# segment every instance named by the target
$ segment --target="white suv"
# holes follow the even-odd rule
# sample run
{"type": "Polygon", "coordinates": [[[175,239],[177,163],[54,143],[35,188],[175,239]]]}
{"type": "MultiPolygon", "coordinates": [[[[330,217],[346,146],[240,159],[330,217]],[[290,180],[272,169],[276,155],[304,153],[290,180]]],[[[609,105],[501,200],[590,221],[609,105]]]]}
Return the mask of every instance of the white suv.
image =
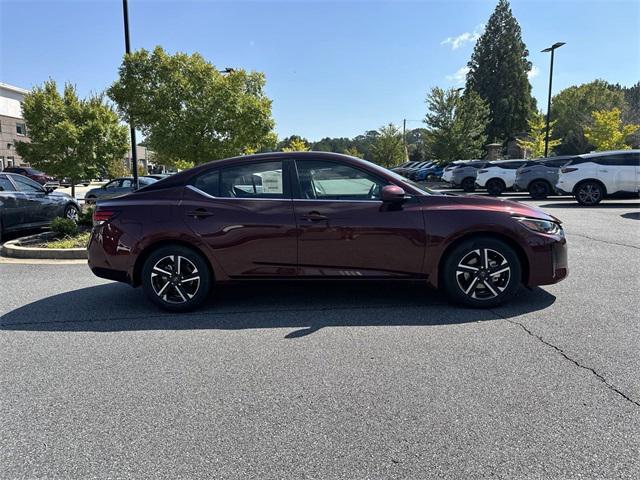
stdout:
{"type": "Polygon", "coordinates": [[[592,153],[580,155],[560,169],[558,181],[556,187],[561,193],[573,195],[580,205],[592,206],[597,204],[606,197],[611,195],[639,193],[640,189],[640,150],[621,150],[592,153]]]}
{"type": "Polygon", "coordinates": [[[479,170],[476,179],[476,186],[480,188],[486,188],[488,193],[494,196],[498,196],[506,190],[513,188],[515,182],[517,169],[527,162],[523,158],[516,160],[507,160],[490,162],[483,168],[479,170]]]}

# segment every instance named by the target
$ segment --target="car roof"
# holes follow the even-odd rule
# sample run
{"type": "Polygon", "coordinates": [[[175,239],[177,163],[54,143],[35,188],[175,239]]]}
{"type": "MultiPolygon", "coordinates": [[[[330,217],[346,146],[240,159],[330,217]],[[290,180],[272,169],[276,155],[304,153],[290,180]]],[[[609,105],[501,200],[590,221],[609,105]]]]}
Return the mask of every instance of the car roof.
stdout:
{"type": "Polygon", "coordinates": [[[626,150],[616,150],[596,152],[590,152],[585,154],[575,155],[583,158],[595,158],[603,156],[634,153],[636,154],[640,154],[640,149],[628,149],[626,150]]]}

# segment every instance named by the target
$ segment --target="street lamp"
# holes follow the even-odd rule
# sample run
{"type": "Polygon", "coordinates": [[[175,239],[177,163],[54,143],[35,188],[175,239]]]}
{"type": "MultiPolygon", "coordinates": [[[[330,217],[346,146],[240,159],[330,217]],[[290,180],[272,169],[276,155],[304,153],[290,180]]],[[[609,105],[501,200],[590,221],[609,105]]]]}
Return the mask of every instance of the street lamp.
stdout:
{"type": "MultiPolygon", "coordinates": [[[[134,189],[138,190],[138,177],[137,146],[135,128],[131,119],[129,119],[130,123],[131,151],[132,175],[133,173],[134,189]]],[[[125,50],[126,54],[130,54],[129,24],[128,19],[128,4],[127,0],[123,0],[124,31],[125,35],[125,50]]]]}
{"type": "Polygon", "coordinates": [[[554,56],[555,49],[565,45],[565,42],[555,42],[552,46],[542,50],[541,53],[551,52],[549,81],[548,102],[546,117],[546,123],[545,146],[544,157],[546,158],[548,155],[549,131],[550,129],[550,109],[551,105],[552,83],[553,72],[554,56]]]}

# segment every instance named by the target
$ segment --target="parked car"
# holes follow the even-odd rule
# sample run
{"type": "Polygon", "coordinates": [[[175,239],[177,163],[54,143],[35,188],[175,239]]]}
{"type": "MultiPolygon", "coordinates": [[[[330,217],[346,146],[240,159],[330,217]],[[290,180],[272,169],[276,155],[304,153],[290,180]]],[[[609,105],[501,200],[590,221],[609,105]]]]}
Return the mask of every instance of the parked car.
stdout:
{"type": "Polygon", "coordinates": [[[375,164],[349,156],[324,152],[276,152],[231,158],[197,166],[118,198],[98,201],[88,252],[89,266],[96,276],[142,286],[150,300],[166,310],[185,311],[202,304],[214,284],[232,281],[263,279],[374,279],[419,280],[444,290],[453,300],[475,307],[493,307],[512,297],[522,283],[529,286],[556,283],[567,276],[566,240],[559,220],[529,205],[484,197],[447,195],[427,189],[375,164]]]}
{"type": "Polygon", "coordinates": [[[52,187],[45,187],[25,176],[4,172],[0,172],[0,240],[3,234],[48,226],[53,219],[59,216],[77,220],[80,209],[78,203],[70,196],[64,193],[54,191],[52,187]]]}
{"type": "Polygon", "coordinates": [[[464,160],[460,160],[452,162],[445,167],[442,175],[441,180],[447,183],[449,183],[451,178],[452,172],[455,169],[466,163],[468,163],[468,161],[464,160]]]}
{"type": "Polygon", "coordinates": [[[608,196],[636,194],[640,191],[640,150],[620,150],[591,153],[576,156],[561,168],[556,188],[563,194],[573,195],[581,206],[595,206],[608,196]]]}
{"type": "MultiPolygon", "coordinates": [[[[72,183],[70,179],[65,177],[60,180],[59,179],[59,184],[64,187],[70,187],[72,183]]],[[[86,187],[90,185],[91,181],[92,180],[86,179],[84,179],[77,182],[76,185],[82,185],[86,187]]]]}
{"type": "Polygon", "coordinates": [[[417,179],[417,175],[419,171],[430,168],[434,165],[434,162],[430,161],[426,162],[421,162],[417,165],[408,170],[406,177],[410,179],[415,181],[417,179]]]}
{"type": "Polygon", "coordinates": [[[516,177],[514,185],[514,189],[518,191],[528,191],[530,195],[533,199],[540,200],[557,193],[555,186],[557,182],[559,173],[559,169],[576,156],[558,156],[544,159],[529,160],[516,170],[516,177]]]}
{"type": "MultiPolygon", "coordinates": [[[[134,190],[134,181],[133,177],[121,177],[110,181],[100,187],[94,188],[86,192],[85,197],[85,201],[88,203],[94,203],[99,199],[103,199],[110,198],[130,193],[134,190]]],[[[154,178],[143,176],[138,177],[139,186],[143,187],[155,182],[159,181],[154,178]]]]}
{"type": "Polygon", "coordinates": [[[456,188],[461,188],[466,192],[473,192],[475,189],[475,182],[479,170],[487,166],[490,162],[483,160],[471,160],[473,161],[466,162],[453,169],[449,178],[450,185],[456,188]]]}
{"type": "Polygon", "coordinates": [[[437,179],[441,178],[444,170],[443,166],[436,164],[438,163],[433,162],[429,167],[419,169],[414,175],[414,179],[417,181],[425,181],[430,180],[437,179]]]}
{"type": "Polygon", "coordinates": [[[526,163],[526,160],[520,159],[518,160],[506,160],[490,162],[478,171],[475,183],[476,187],[485,188],[490,195],[495,196],[499,196],[505,191],[513,188],[515,182],[516,172],[519,167],[526,163]]]}
{"type": "Polygon", "coordinates": [[[52,183],[57,183],[55,178],[47,175],[43,172],[29,167],[8,167],[3,170],[3,173],[12,173],[22,175],[27,177],[35,181],[41,185],[46,185],[52,183]]]}
{"type": "Polygon", "coordinates": [[[395,167],[391,168],[391,171],[398,173],[401,173],[402,170],[406,168],[410,165],[414,163],[416,163],[412,161],[407,161],[395,167]]]}
{"type": "Polygon", "coordinates": [[[161,180],[170,176],[172,174],[168,174],[168,173],[166,174],[151,174],[145,175],[145,177],[150,178],[156,179],[157,180],[161,180]]]}

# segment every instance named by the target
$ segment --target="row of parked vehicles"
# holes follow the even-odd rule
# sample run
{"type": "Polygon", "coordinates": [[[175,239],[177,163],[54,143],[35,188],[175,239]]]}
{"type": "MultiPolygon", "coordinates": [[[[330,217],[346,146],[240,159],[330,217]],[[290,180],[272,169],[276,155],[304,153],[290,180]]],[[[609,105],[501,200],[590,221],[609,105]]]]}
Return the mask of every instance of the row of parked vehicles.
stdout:
{"type": "MultiPolygon", "coordinates": [[[[467,192],[484,189],[491,195],[498,196],[507,191],[526,191],[534,199],[540,200],[552,195],[573,195],[581,205],[589,206],[596,205],[605,198],[613,196],[625,196],[638,194],[640,190],[640,150],[618,150],[532,160],[517,159],[493,161],[479,160],[457,161],[447,166],[440,174],[441,180],[455,188],[460,188],[467,192]]],[[[422,172],[434,165],[414,165],[421,162],[410,162],[393,170],[410,179],[419,181],[429,179],[422,172]]]]}

